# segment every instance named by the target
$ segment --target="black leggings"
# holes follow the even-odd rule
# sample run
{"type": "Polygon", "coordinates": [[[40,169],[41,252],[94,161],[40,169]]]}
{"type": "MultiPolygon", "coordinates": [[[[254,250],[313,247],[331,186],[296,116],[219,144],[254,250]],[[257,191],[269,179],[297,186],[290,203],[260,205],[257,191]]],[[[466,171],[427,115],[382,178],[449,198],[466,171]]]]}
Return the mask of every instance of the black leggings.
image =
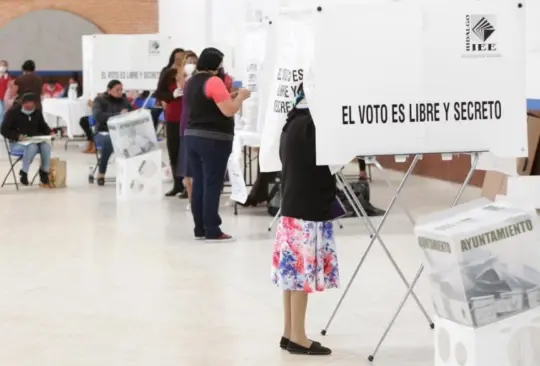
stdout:
{"type": "Polygon", "coordinates": [[[364,159],[360,158],[358,158],[358,160],[359,168],[360,172],[365,172],[366,170],[366,164],[364,159]]]}
{"type": "Polygon", "coordinates": [[[180,147],[180,122],[166,122],[166,136],[167,148],[169,156],[170,162],[171,171],[175,180],[175,185],[178,185],[179,187],[183,187],[182,181],[182,177],[177,177],[176,171],[178,164],[178,158],[180,147]]]}
{"type": "Polygon", "coordinates": [[[86,135],[87,141],[93,141],[93,135],[92,130],[89,123],[89,117],[87,116],[80,118],[80,123],[79,123],[85,134],[86,135]]]}

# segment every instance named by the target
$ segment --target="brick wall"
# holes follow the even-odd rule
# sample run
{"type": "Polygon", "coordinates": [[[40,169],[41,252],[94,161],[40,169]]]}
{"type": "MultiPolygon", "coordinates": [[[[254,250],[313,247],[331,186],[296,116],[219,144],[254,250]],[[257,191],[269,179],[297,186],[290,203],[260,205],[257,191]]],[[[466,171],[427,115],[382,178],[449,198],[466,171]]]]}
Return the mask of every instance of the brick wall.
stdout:
{"type": "Polygon", "coordinates": [[[10,21],[31,11],[50,9],[61,10],[69,12],[84,18],[93,23],[105,33],[124,34],[135,33],[154,33],[158,32],[158,9],[157,0],[0,0],[0,28],[10,21]]]}

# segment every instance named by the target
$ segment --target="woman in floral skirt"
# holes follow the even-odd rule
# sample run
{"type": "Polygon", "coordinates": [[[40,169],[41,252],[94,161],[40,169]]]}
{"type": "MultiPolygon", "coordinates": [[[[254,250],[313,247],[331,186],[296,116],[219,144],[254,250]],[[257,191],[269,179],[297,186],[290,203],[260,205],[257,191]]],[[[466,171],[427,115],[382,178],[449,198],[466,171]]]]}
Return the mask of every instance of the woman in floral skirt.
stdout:
{"type": "Polygon", "coordinates": [[[281,218],[279,224],[273,253],[272,274],[272,281],[283,290],[284,310],[284,331],[279,346],[293,354],[320,355],[329,355],[332,351],[318,342],[311,341],[306,335],[305,322],[308,294],[338,287],[339,283],[338,263],[333,231],[331,207],[335,198],[336,188],[335,179],[327,166],[316,166],[315,127],[301,85],[295,107],[289,114],[281,135],[280,146],[280,158],[282,162],[282,174],[281,183],[282,187],[281,218]]]}

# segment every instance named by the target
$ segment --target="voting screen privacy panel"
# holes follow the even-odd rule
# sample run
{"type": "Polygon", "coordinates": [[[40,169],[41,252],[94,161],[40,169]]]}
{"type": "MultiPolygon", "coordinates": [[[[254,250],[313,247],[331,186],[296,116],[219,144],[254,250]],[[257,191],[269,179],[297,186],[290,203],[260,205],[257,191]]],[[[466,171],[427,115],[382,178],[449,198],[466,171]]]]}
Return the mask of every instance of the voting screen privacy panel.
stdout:
{"type": "Polygon", "coordinates": [[[500,156],[524,156],[527,152],[527,138],[525,92],[524,33],[524,12],[516,3],[497,1],[491,2],[436,2],[432,5],[399,3],[365,4],[337,4],[325,5],[315,18],[314,99],[325,107],[313,109],[317,135],[317,163],[323,165],[346,163],[355,156],[486,151],[490,150],[500,156]],[[335,72],[335,59],[327,55],[336,55],[348,65],[340,72],[335,72]]]}
{"type": "Polygon", "coordinates": [[[148,35],[92,35],[92,41],[85,44],[87,48],[83,50],[83,62],[91,59],[91,65],[84,65],[83,69],[88,71],[91,77],[90,90],[92,94],[105,92],[108,81],[115,79],[121,81],[125,90],[155,90],[160,76],[161,69],[167,64],[172,47],[170,37],[154,34],[148,35]],[[87,51],[91,55],[84,55],[87,51]]]}
{"type": "Polygon", "coordinates": [[[269,81],[265,86],[268,90],[265,99],[267,97],[265,118],[262,135],[259,159],[261,172],[270,172],[281,171],[281,162],[279,156],[279,145],[281,132],[285,124],[288,112],[293,108],[299,86],[304,80],[304,66],[308,64],[308,57],[312,56],[313,38],[313,12],[304,10],[296,12],[292,11],[282,12],[275,23],[276,31],[276,37],[275,61],[273,65],[269,65],[269,81]]]}

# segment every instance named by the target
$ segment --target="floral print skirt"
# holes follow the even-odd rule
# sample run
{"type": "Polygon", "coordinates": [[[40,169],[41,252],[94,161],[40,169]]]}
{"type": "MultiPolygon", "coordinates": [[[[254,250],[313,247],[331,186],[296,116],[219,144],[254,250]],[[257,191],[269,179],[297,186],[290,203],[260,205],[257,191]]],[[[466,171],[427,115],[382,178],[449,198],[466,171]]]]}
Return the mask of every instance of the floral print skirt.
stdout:
{"type": "Polygon", "coordinates": [[[306,221],[288,217],[281,217],[277,231],[273,254],[271,280],[283,290],[294,291],[303,291],[309,293],[322,291],[339,286],[339,276],[337,255],[334,238],[333,225],[331,221],[321,222],[306,221]]]}

